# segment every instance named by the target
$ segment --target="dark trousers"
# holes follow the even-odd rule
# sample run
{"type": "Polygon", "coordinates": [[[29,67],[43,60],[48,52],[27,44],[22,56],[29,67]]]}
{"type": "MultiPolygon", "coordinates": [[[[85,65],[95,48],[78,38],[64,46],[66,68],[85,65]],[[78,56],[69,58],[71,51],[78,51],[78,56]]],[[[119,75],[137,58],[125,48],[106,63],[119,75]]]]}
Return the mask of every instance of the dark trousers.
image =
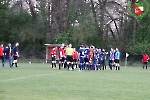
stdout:
{"type": "Polygon", "coordinates": [[[147,62],[143,62],[143,70],[145,66],[147,70],[147,62]]]}
{"type": "Polygon", "coordinates": [[[113,61],[114,60],[109,60],[109,66],[112,71],[113,61]]]}
{"type": "Polygon", "coordinates": [[[2,56],[0,56],[0,59],[2,60],[2,64],[4,61],[4,57],[2,56]]]}
{"type": "Polygon", "coordinates": [[[106,60],[105,59],[101,60],[102,64],[101,62],[103,70],[107,69],[106,68],[106,60]]]}

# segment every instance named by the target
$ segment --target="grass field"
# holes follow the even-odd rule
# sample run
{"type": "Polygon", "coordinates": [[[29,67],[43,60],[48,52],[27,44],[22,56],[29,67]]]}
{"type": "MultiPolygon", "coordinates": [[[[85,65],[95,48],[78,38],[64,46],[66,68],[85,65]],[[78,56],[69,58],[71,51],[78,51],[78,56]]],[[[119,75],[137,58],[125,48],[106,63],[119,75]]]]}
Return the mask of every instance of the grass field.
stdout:
{"type": "Polygon", "coordinates": [[[8,63],[7,63],[4,69],[0,69],[0,100],[149,100],[150,98],[150,70],[143,70],[139,67],[126,67],[128,68],[121,67],[121,70],[119,71],[114,70],[110,71],[109,69],[102,71],[91,72],[87,71],[79,72],[78,70],[72,71],[68,71],[65,69],[61,70],[55,69],[51,69],[50,64],[34,63],[30,64],[26,63],[21,63],[19,64],[19,68],[15,68],[11,69],[8,67],[8,63]]]}

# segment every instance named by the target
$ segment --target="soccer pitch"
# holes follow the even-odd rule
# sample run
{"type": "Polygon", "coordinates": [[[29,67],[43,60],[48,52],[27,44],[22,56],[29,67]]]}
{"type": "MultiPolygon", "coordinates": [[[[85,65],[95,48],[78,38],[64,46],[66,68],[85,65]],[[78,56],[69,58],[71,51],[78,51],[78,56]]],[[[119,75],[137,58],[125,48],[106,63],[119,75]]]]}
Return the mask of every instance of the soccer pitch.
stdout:
{"type": "Polygon", "coordinates": [[[7,63],[4,69],[0,69],[0,100],[149,100],[150,98],[150,70],[142,70],[142,68],[138,67],[126,67],[128,68],[121,67],[121,71],[112,70],[112,71],[108,69],[103,71],[99,71],[93,72],[87,71],[79,72],[77,69],[73,71],[68,71],[65,69],[60,70],[56,69],[51,69],[51,65],[49,64],[44,64],[40,63],[34,64],[35,63],[30,64],[26,63],[20,63],[18,68],[9,69],[8,65],[7,63]]]}

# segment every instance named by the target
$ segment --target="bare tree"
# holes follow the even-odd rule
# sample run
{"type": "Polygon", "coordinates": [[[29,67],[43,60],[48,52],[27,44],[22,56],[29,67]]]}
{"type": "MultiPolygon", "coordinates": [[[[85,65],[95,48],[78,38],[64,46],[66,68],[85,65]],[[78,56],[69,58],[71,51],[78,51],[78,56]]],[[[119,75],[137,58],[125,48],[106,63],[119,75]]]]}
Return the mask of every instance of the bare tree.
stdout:
{"type": "MultiPolygon", "coordinates": [[[[108,46],[104,43],[106,43],[106,41],[113,37],[116,42],[116,45],[118,45],[118,43],[121,43],[115,40],[119,40],[119,41],[123,39],[124,38],[126,34],[124,30],[124,26],[127,21],[131,18],[133,18],[128,12],[127,8],[127,4],[128,0],[124,0],[124,2],[122,1],[123,2],[119,2],[112,0],[98,0],[96,3],[95,0],[90,0],[91,2],[91,7],[94,20],[97,25],[98,25],[99,29],[99,36],[102,37],[102,44],[104,44],[104,46],[108,46]]],[[[133,30],[135,28],[134,26],[133,30]]],[[[135,26],[137,25],[132,25],[135,26]]]]}
{"type": "MultiPolygon", "coordinates": [[[[26,0],[26,1],[29,6],[30,11],[32,18],[33,22],[36,23],[36,15],[34,3],[32,0],[26,0]]],[[[21,1],[22,1],[23,0],[21,0],[21,1]]]]}

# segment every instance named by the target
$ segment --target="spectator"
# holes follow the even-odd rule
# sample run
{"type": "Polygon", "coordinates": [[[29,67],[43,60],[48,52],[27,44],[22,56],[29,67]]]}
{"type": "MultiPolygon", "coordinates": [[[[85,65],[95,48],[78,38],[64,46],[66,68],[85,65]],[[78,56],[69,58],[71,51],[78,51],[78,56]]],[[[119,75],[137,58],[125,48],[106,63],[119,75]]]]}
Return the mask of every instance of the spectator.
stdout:
{"type": "Polygon", "coordinates": [[[6,61],[9,60],[9,65],[11,69],[12,67],[12,58],[11,47],[11,43],[8,43],[8,46],[5,47],[4,52],[4,62],[2,64],[2,68],[4,68],[6,61]]]}

